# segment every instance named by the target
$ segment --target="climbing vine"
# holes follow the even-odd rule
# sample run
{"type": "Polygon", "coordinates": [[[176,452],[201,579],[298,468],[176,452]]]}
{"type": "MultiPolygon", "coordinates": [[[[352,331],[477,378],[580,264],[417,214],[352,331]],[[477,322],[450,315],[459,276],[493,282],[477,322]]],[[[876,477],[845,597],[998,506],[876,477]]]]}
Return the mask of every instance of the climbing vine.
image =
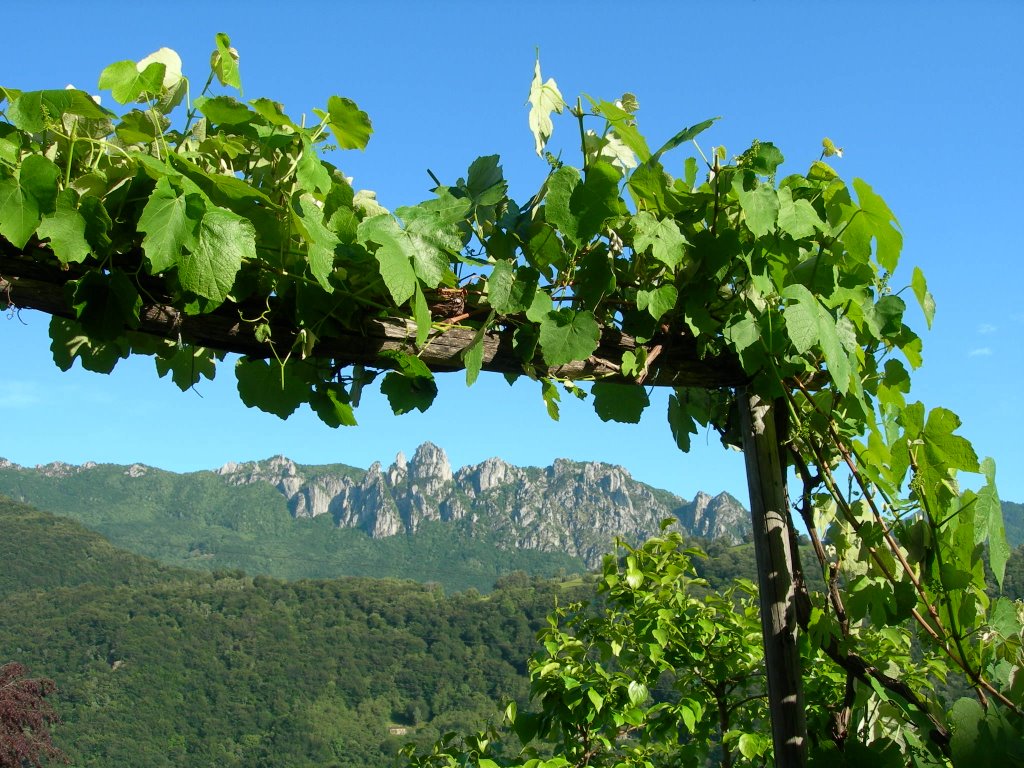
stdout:
{"type": "Polygon", "coordinates": [[[829,139],[805,173],[780,174],[784,156],[774,144],[760,140],[736,156],[698,143],[715,122],[705,119],[652,146],[640,131],[638,100],[628,93],[610,101],[583,95],[571,106],[537,64],[529,98],[529,125],[547,178],[527,201],[511,198],[498,156],[478,157],[459,180],[437,183],[430,200],[390,211],[331,162],[336,150],[364,149],[372,136],[371,120],[353,101],[335,95],[306,122],[270,98],[242,99],[238,54],[220,34],[203,89],[194,93],[177,54],[168,49],[103,69],[98,84],[120,106],[112,111],[84,90],[0,91],[0,301],[48,311],[56,365],[106,372],[131,354],[154,355],[158,372],[184,390],[213,375],[231,351],[241,401],[284,418],[306,404],[329,426],[353,425],[362,389],[376,381],[397,414],[429,408],[437,392],[434,371],[462,368],[470,385],[484,369],[534,379],[553,419],[563,392],[590,399],[599,418],[635,423],[649,404],[648,386],[673,386],[666,418],[681,450],[699,429],[714,429],[726,444],[739,445],[738,390],[774,405],[780,455],[797,480],[791,503],[814,543],[816,563],[793,562],[798,625],[848,681],[849,699],[836,702],[839,723],[864,685],[898,710],[938,759],[967,760],[972,751],[1011,743],[1022,722],[1022,606],[986,593],[986,564],[1000,585],[1008,554],[991,460],[979,460],[952,412],[910,400],[910,372],[922,364],[922,341],[906,322],[908,299],[917,303],[929,327],[936,307],[919,267],[904,286],[898,269],[902,238],[897,219],[881,197],[862,179],[846,184],[830,163],[840,152],[829,139]],[[962,674],[975,695],[946,708],[921,700],[895,670],[860,646],[864,633],[912,626],[924,658],[962,674]],[[581,136],[579,167],[546,152],[555,114],[581,136]],[[806,593],[801,573],[819,567],[830,588],[825,596],[806,593]],[[980,491],[960,489],[959,472],[980,475],[980,491]]]}

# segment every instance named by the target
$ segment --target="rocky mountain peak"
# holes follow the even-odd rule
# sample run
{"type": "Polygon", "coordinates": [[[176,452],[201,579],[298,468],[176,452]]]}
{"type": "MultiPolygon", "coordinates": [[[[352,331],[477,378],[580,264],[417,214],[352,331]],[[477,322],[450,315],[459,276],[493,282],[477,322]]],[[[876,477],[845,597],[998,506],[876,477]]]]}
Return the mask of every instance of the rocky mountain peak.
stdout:
{"type": "Polygon", "coordinates": [[[465,492],[474,497],[492,489],[519,481],[523,478],[522,471],[499,458],[489,458],[480,464],[460,469],[454,478],[454,482],[465,490],[465,492]]]}
{"type": "MultiPolygon", "coordinates": [[[[460,525],[467,536],[494,541],[499,547],[563,552],[595,566],[617,536],[635,544],[659,532],[662,519],[675,517],[684,533],[738,543],[750,530],[747,512],[732,496],[698,493],[692,502],[638,482],[622,466],[557,458],[548,468],[518,467],[496,457],[453,471],[446,452],[429,441],[417,447],[410,460],[400,451],[387,469],[376,461],[364,472],[348,467],[298,465],[283,455],[245,463],[229,462],[215,471],[228,486],[267,483],[279,491],[294,518],[329,516],[338,526],[360,528],[373,538],[415,533],[428,523],[460,525]]],[[[56,462],[36,470],[51,476],[68,476],[83,468],[56,462]]],[[[142,464],[124,468],[126,477],[141,478],[149,472],[142,464]]],[[[0,469],[17,466],[0,459],[0,469]]]]}
{"type": "Polygon", "coordinates": [[[453,473],[447,456],[443,449],[429,442],[425,442],[418,447],[410,464],[410,481],[434,484],[451,482],[453,478],[453,473]]]}

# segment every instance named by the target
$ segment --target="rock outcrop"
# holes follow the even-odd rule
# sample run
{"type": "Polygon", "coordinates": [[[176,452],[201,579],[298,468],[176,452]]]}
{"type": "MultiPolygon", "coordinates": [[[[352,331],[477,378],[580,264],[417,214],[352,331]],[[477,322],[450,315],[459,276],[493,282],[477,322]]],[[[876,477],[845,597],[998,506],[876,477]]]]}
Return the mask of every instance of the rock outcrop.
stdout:
{"type": "Polygon", "coordinates": [[[594,566],[617,535],[634,544],[659,532],[661,521],[672,517],[689,534],[736,543],[749,533],[749,516],[740,503],[726,493],[714,497],[702,492],[691,502],[634,480],[624,468],[607,464],[559,459],[546,469],[517,467],[495,457],[453,472],[445,451],[431,443],[423,443],[409,460],[401,452],[386,470],[376,462],[360,477],[332,473],[325,468],[301,468],[280,455],[266,461],[224,465],[218,472],[230,484],[269,482],[283,494],[294,517],[313,517],[329,514],[338,526],[360,528],[373,537],[415,533],[424,523],[464,521],[471,535],[485,536],[503,547],[566,552],[594,566]]]}

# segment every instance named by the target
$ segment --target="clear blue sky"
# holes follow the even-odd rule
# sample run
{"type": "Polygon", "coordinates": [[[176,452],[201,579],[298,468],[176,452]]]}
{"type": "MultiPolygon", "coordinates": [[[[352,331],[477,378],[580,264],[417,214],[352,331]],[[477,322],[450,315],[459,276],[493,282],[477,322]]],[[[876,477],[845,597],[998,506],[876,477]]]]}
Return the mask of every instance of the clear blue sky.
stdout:
{"type": "MultiPolygon", "coordinates": [[[[375,133],[366,151],[332,157],[360,188],[373,189],[390,209],[429,197],[428,167],[443,181],[454,181],[478,155],[500,153],[513,196],[524,201],[535,191],[547,168],[534,154],[525,103],[537,46],[545,75],[554,77],[567,99],[585,93],[612,100],[628,89],[640,97],[640,128],[656,145],[686,125],[720,114],[724,118],[702,137],[703,146],[723,145],[735,156],[755,138],[775,142],[788,159],[782,170],[804,170],[828,135],[846,151],[836,167],[845,178],[863,177],[887,200],[905,230],[903,265],[895,283],[906,284],[914,264],[923,267],[939,306],[931,333],[915,309],[909,319],[925,338],[925,367],[915,375],[915,397],[957,411],[979,453],[997,459],[1002,497],[1024,501],[1021,382],[1024,378],[1021,225],[1024,220],[1024,150],[1021,146],[1024,6],[1018,2],[931,3],[818,2],[610,3],[592,2],[269,3],[196,2],[116,4],[89,2],[12,3],[4,10],[5,42],[0,49],[0,84],[27,89],[73,85],[95,92],[99,70],[113,61],[140,58],[164,45],[179,51],[196,90],[203,84],[215,32],[226,31],[239,51],[245,98],[272,97],[294,114],[322,107],[334,93],[354,99],[373,118],[375,133]]],[[[639,479],[690,497],[699,489],[747,497],[741,456],[722,450],[713,434],[698,440],[692,454],[681,455],[671,441],[659,395],[639,426],[603,425],[588,405],[565,401],[561,423],[548,420],[535,385],[486,376],[468,390],[461,375],[442,377],[440,396],[429,413],[394,417],[381,396],[368,397],[357,414],[360,427],[332,431],[304,411],[285,422],[239,404],[230,367],[222,367],[217,380],[185,394],[155,375],[151,360],[125,361],[110,376],[58,371],[49,358],[46,317],[28,312],[0,320],[0,455],[25,466],[52,461],[140,462],[181,472],[282,453],[303,463],[384,464],[428,439],[444,447],[456,467],[497,455],[518,464],[546,465],[558,456],[623,464],[639,479]]],[[[554,129],[569,153],[575,126],[567,117],[554,129]]]]}

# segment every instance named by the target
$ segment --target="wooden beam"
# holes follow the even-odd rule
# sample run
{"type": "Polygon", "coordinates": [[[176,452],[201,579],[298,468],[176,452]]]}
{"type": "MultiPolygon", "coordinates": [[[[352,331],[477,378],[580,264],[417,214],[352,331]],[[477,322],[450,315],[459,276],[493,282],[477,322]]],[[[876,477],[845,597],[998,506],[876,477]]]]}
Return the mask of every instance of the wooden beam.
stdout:
{"type": "MultiPolygon", "coordinates": [[[[319,339],[312,354],[342,365],[360,364],[386,369],[392,365],[380,356],[383,351],[400,350],[416,354],[431,370],[444,372],[464,369],[463,354],[475,340],[477,328],[436,322],[425,345],[415,347],[416,324],[401,318],[365,318],[359,327],[319,339]]],[[[202,347],[261,358],[271,357],[270,347],[256,338],[254,325],[240,318],[262,316],[267,308],[263,303],[251,306],[226,303],[211,313],[192,316],[170,305],[170,298],[158,296],[156,285],[149,295],[158,298],[142,306],[138,327],[130,330],[177,341],[181,339],[202,347]]],[[[483,370],[502,373],[529,374],[571,380],[598,380],[634,384],[638,381],[621,373],[620,366],[624,352],[636,351],[641,345],[634,338],[613,328],[604,328],[598,349],[588,359],[554,367],[545,366],[539,359],[524,363],[512,348],[512,324],[505,324],[485,332],[483,370]]],[[[65,285],[81,276],[73,267],[67,271],[41,261],[38,252],[26,255],[11,250],[10,245],[0,237],[0,307],[28,308],[64,318],[75,318],[65,285]]],[[[679,336],[654,339],[648,346],[662,346],[642,383],[651,386],[722,388],[743,384],[747,380],[737,360],[729,355],[701,356],[693,338],[679,336]]],[[[271,297],[269,319],[272,335],[279,348],[289,348],[299,329],[284,320],[285,313],[276,311],[278,303],[271,297]]]]}
{"type": "Polygon", "coordinates": [[[771,404],[741,388],[738,397],[758,576],[761,619],[776,768],[804,768],[807,763],[807,733],[799,652],[797,644],[797,622],[787,495],[771,404]]]}

